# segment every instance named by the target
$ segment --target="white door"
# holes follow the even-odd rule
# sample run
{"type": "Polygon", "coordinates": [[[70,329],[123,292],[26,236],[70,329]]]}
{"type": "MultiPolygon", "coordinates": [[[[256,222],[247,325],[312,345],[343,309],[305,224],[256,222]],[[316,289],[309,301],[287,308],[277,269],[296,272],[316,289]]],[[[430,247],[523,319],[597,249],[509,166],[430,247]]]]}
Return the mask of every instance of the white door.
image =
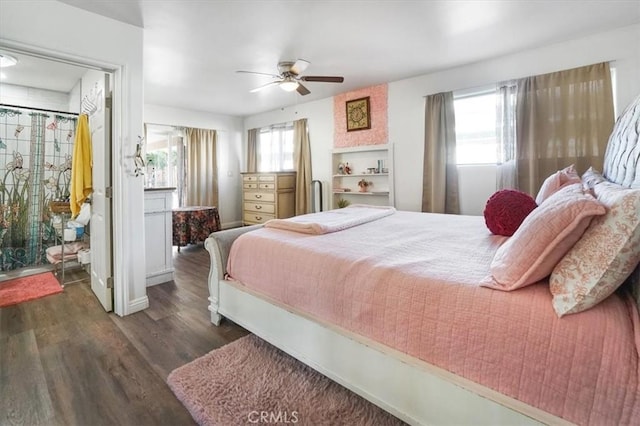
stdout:
{"type": "Polygon", "coordinates": [[[111,102],[109,82],[110,75],[97,71],[89,70],[82,79],[82,111],[88,114],[92,139],[93,157],[93,186],[90,227],[91,265],[91,287],[96,296],[107,312],[112,311],[113,307],[112,270],[112,249],[111,193],[111,102]]]}

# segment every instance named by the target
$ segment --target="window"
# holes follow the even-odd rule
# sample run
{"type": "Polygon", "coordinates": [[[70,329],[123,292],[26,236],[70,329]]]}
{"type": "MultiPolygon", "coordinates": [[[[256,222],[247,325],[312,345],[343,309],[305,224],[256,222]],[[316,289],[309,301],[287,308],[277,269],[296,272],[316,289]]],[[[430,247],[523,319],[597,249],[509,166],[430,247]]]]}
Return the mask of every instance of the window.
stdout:
{"type": "Polygon", "coordinates": [[[284,171],[294,170],[294,166],[293,153],[294,149],[293,136],[293,123],[287,123],[283,124],[275,125],[269,127],[261,128],[259,132],[257,149],[258,155],[257,166],[259,172],[284,171]]]}
{"type": "Polygon", "coordinates": [[[467,95],[462,95],[454,98],[457,164],[497,164],[496,111],[497,100],[495,90],[491,90],[467,95]]]}
{"type": "Polygon", "coordinates": [[[183,205],[185,182],[185,159],[184,136],[183,130],[169,126],[153,125],[147,125],[146,134],[146,156],[145,187],[175,187],[176,191],[174,192],[173,207],[178,207],[183,205]]]}

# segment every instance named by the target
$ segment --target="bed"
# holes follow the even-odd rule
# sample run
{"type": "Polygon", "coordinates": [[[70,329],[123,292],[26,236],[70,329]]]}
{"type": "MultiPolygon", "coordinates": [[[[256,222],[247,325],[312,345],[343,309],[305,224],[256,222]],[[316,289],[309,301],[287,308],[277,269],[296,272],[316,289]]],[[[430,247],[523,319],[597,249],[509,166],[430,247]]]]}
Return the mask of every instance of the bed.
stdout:
{"type": "MultiPolygon", "coordinates": [[[[640,330],[638,316],[638,268],[621,289],[590,310],[558,318],[551,305],[547,279],[509,293],[478,286],[486,277],[492,257],[507,238],[489,234],[481,217],[438,215],[398,211],[343,230],[313,235],[270,227],[254,226],[213,233],[204,243],[212,258],[209,280],[211,321],[217,325],[224,316],[410,424],[632,424],[640,419],[640,330]]],[[[618,119],[606,153],[604,175],[609,180],[625,187],[640,187],[640,98],[618,119]]]]}

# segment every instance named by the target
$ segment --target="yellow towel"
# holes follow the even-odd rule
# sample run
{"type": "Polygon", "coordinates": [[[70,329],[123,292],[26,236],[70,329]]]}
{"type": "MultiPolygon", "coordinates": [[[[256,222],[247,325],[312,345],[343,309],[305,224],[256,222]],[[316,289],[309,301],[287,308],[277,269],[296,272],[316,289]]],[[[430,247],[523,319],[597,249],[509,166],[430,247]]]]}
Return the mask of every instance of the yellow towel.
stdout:
{"type": "Polygon", "coordinates": [[[76,130],[73,155],[72,160],[71,181],[70,194],[70,205],[73,217],[77,216],[85,199],[92,193],[92,153],[91,134],[88,123],[88,116],[82,113],[79,118],[76,130]]]}

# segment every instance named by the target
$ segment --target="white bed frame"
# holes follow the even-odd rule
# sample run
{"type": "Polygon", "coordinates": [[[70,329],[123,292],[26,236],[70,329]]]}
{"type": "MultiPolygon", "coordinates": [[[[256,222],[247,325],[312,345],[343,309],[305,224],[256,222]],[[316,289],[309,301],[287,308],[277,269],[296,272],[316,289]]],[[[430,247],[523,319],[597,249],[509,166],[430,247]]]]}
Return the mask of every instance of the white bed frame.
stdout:
{"type": "Polygon", "coordinates": [[[229,247],[235,238],[257,227],[247,227],[213,233],[204,243],[211,256],[211,266],[209,280],[211,321],[218,326],[223,316],[231,320],[335,381],[410,424],[482,424],[501,425],[570,424],[564,420],[444,370],[336,326],[319,321],[302,312],[281,305],[277,302],[256,294],[238,282],[225,279],[225,268],[229,247]]]}
{"type": "MultiPolygon", "coordinates": [[[[225,279],[225,269],[232,242],[243,233],[256,229],[259,225],[213,233],[204,243],[212,258],[209,279],[211,322],[217,325],[226,317],[335,381],[410,424],[488,424],[492,425],[569,424],[562,419],[422,361],[343,329],[323,322],[250,291],[240,283],[225,279]]],[[[628,187],[640,187],[640,144],[636,128],[640,122],[640,96],[617,122],[607,149],[604,172],[609,180],[628,187]]],[[[640,306],[640,272],[638,268],[632,276],[630,284],[640,306]]]]}

